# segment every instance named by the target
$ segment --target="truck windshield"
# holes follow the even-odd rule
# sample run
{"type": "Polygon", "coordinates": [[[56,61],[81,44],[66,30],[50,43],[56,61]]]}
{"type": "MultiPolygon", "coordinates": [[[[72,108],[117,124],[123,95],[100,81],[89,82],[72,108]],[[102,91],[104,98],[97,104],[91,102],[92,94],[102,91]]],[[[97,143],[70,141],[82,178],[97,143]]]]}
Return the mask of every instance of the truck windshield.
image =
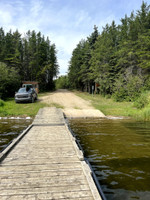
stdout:
{"type": "Polygon", "coordinates": [[[20,88],[18,92],[19,93],[26,93],[26,88],[20,88]]]}

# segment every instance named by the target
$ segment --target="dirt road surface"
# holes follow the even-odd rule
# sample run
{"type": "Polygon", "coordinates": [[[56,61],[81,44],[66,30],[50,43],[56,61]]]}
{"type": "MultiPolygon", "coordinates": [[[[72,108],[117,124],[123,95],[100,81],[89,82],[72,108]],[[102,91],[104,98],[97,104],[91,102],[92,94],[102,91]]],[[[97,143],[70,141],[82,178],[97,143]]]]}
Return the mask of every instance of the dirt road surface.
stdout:
{"type": "Polygon", "coordinates": [[[83,99],[75,95],[74,93],[67,90],[58,90],[58,91],[51,93],[50,92],[47,96],[41,97],[40,96],[40,100],[48,104],[52,104],[54,105],[56,104],[61,106],[63,111],[66,116],[66,117],[71,118],[75,118],[82,117],[86,118],[87,117],[105,117],[105,116],[101,111],[94,109],[90,103],[90,102],[83,99]]]}

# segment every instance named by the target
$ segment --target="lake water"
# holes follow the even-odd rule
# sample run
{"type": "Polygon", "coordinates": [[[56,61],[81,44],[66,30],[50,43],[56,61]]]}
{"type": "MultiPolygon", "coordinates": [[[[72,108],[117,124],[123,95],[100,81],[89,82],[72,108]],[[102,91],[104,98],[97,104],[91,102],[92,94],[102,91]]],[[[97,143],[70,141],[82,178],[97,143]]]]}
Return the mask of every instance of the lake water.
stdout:
{"type": "Polygon", "coordinates": [[[32,119],[0,119],[0,152],[15,138],[21,133],[22,133],[24,129],[25,129],[32,123],[32,119]]]}
{"type": "Polygon", "coordinates": [[[131,199],[150,200],[150,122],[139,122],[128,120],[93,119],[77,120],[70,120],[70,126],[79,142],[83,148],[85,157],[87,157],[100,183],[102,189],[105,195],[108,200],[127,200],[131,199]]]}
{"type": "MultiPolygon", "coordinates": [[[[150,200],[150,122],[139,122],[128,120],[121,120],[99,119],[78,119],[69,121],[71,128],[82,147],[85,155],[88,159],[100,183],[102,189],[105,195],[108,200],[133,200],[137,199],[144,200],[150,200]]],[[[5,148],[8,144],[10,142],[32,123],[32,119],[0,119],[0,151],[5,148]]]]}

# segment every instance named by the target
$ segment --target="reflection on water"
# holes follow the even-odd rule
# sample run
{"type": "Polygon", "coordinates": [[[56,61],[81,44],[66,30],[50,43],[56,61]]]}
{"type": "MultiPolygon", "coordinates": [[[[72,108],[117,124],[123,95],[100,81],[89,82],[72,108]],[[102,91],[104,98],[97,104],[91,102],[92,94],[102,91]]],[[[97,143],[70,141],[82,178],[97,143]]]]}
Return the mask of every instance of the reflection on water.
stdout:
{"type": "Polygon", "coordinates": [[[26,128],[32,123],[32,119],[0,119],[0,152],[15,138],[26,128]]]}
{"type": "Polygon", "coordinates": [[[150,122],[137,122],[129,120],[121,120],[99,119],[91,119],[79,120],[71,120],[70,123],[71,128],[75,134],[81,145],[87,158],[92,166],[104,192],[108,200],[118,200],[125,199],[123,200],[135,199],[146,200],[150,199],[150,122]]]}

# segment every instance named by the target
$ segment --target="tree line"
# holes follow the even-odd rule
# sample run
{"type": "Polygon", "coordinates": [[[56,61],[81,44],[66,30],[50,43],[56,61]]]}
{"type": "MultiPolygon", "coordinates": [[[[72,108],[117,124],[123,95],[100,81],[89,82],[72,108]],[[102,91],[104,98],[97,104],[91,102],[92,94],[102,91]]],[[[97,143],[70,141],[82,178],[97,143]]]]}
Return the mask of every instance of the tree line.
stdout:
{"type": "Polygon", "coordinates": [[[81,40],[73,51],[69,66],[67,79],[68,87],[70,87],[90,92],[92,91],[92,86],[95,86],[95,82],[98,87],[98,91],[103,95],[112,96],[118,101],[129,100],[127,101],[132,101],[136,99],[142,91],[149,90],[150,88],[150,5],[147,5],[147,3],[143,2],[140,9],[136,13],[132,12],[130,17],[126,16],[120,20],[122,22],[117,26],[113,20],[110,26],[108,23],[103,29],[101,33],[98,32],[98,28],[94,25],[94,30],[92,34],[85,39],[81,40]]]}
{"type": "Polygon", "coordinates": [[[51,90],[54,86],[53,78],[57,75],[59,71],[59,67],[57,61],[57,53],[55,44],[51,43],[48,37],[46,38],[40,32],[36,33],[34,30],[32,31],[29,30],[23,37],[17,29],[15,32],[10,31],[6,33],[1,27],[0,30],[0,94],[2,98],[5,97],[14,95],[15,90],[17,90],[21,85],[21,81],[38,81],[40,86],[40,90],[51,90]]]}

